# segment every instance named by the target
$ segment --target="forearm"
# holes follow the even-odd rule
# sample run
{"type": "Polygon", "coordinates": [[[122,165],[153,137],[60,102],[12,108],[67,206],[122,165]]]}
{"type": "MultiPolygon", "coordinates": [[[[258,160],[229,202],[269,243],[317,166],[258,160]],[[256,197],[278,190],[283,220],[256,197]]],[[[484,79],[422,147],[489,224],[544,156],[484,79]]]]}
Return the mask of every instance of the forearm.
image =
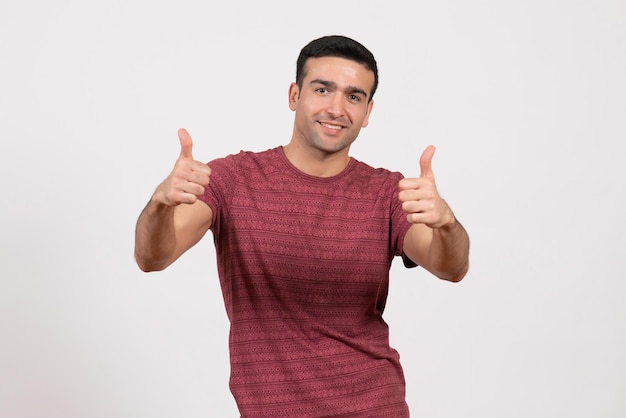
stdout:
{"type": "Polygon", "coordinates": [[[174,218],[174,213],[175,207],[165,205],[152,199],[146,206],[141,213],[137,222],[135,234],[135,258],[137,263],[141,270],[148,272],[162,270],[170,264],[174,255],[176,243],[175,237],[174,218]]]}
{"type": "Polygon", "coordinates": [[[469,264],[469,238],[463,226],[456,220],[452,223],[433,230],[432,235],[432,239],[428,255],[430,268],[435,275],[442,279],[455,282],[462,280],[468,270],[469,264]]]}
{"type": "Polygon", "coordinates": [[[464,228],[455,218],[450,222],[437,228],[431,228],[423,224],[414,224],[408,231],[404,241],[404,252],[410,259],[441,279],[456,282],[460,281],[468,271],[469,263],[469,238],[464,228]]]}

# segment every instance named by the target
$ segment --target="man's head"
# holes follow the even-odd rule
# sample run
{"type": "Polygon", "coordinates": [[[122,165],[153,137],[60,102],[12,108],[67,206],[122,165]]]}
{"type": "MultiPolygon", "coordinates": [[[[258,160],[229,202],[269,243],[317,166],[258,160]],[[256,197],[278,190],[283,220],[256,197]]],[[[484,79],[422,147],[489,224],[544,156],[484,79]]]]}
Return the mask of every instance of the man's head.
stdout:
{"type": "Polygon", "coordinates": [[[358,42],[348,37],[337,35],[326,36],[313,40],[302,49],[297,60],[296,77],[296,83],[301,90],[303,80],[306,76],[306,63],[309,58],[334,57],[342,58],[354,61],[363,65],[371,71],[374,75],[374,82],[367,101],[371,101],[378,86],[378,73],[377,64],[373,55],[368,49],[358,42]]]}

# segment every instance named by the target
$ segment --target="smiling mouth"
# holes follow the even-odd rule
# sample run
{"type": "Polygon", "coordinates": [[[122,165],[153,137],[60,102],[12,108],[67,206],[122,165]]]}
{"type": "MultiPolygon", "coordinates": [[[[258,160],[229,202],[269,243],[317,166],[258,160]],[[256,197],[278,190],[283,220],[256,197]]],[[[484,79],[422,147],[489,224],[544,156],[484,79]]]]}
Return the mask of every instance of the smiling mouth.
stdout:
{"type": "Polygon", "coordinates": [[[327,123],[321,122],[319,123],[324,127],[334,130],[338,130],[337,131],[342,129],[342,126],[338,125],[332,125],[327,123]]]}

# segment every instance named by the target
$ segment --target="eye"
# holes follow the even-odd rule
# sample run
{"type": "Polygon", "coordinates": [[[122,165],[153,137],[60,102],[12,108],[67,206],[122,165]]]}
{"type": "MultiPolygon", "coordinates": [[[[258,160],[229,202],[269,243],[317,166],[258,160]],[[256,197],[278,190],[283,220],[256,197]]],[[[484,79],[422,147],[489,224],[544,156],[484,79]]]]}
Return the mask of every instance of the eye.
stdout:
{"type": "Polygon", "coordinates": [[[353,94],[349,94],[348,97],[349,100],[352,101],[357,102],[361,100],[360,96],[353,94]]]}
{"type": "Polygon", "coordinates": [[[322,94],[326,94],[328,93],[328,89],[325,87],[320,87],[316,89],[315,90],[315,91],[322,94]]]}

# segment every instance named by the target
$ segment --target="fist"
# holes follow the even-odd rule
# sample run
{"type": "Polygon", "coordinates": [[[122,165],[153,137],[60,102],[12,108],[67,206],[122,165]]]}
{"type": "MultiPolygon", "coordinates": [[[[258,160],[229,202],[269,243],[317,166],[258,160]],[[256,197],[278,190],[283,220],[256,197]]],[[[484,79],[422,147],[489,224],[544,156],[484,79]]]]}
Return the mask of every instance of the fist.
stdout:
{"type": "Polygon", "coordinates": [[[454,222],[454,215],[444,200],[440,197],[435,184],[434,174],[432,170],[432,161],[435,151],[435,147],[431,145],[425,149],[420,159],[420,176],[417,178],[404,178],[399,183],[399,199],[402,204],[402,208],[407,215],[407,220],[413,224],[424,224],[431,228],[440,228],[445,225],[454,222]]]}
{"type": "Polygon", "coordinates": [[[176,206],[182,204],[191,204],[204,194],[205,188],[209,183],[211,171],[207,164],[194,160],[192,154],[192,139],[188,132],[184,129],[179,129],[178,134],[181,150],[178,158],[171,173],[157,188],[152,198],[168,206],[176,206]]]}

